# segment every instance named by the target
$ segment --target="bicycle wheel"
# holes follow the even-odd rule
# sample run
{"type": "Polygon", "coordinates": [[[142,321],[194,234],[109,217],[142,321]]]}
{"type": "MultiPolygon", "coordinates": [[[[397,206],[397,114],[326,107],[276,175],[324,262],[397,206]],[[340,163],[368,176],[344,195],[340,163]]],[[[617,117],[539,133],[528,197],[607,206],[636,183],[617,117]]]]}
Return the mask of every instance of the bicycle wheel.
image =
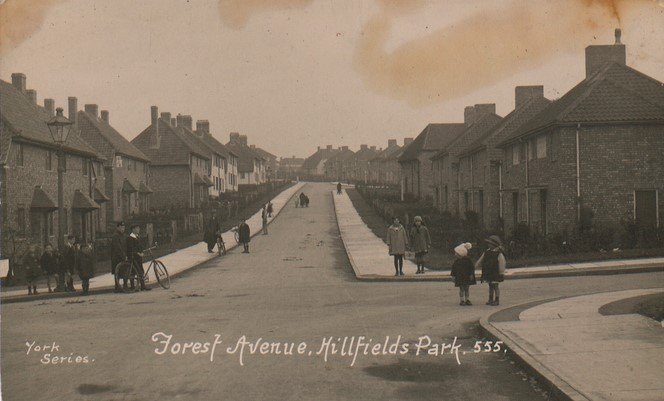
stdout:
{"type": "Polygon", "coordinates": [[[115,267],[115,273],[114,278],[116,283],[120,283],[121,278],[122,279],[126,280],[129,273],[131,269],[131,264],[127,261],[126,261],[118,263],[115,267]]]}
{"type": "Polygon", "coordinates": [[[224,242],[222,240],[218,240],[217,243],[218,255],[221,256],[225,255],[226,254],[226,250],[224,242]]]}
{"type": "Polygon", "coordinates": [[[165,289],[170,288],[170,278],[167,270],[164,264],[160,260],[155,260],[152,264],[155,274],[157,280],[161,287],[165,289]]]}

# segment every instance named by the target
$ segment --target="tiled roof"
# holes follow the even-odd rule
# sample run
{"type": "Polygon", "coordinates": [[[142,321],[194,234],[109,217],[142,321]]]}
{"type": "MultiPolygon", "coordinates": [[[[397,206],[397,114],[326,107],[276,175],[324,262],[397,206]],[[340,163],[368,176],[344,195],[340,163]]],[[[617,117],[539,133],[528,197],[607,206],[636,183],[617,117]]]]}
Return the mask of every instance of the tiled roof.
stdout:
{"type": "Polygon", "coordinates": [[[431,157],[432,161],[446,155],[450,154],[456,157],[472,142],[478,138],[483,136],[501,122],[502,118],[494,113],[489,113],[484,115],[483,115],[470,125],[466,127],[458,137],[449,143],[441,150],[431,157]]]}
{"type": "Polygon", "coordinates": [[[355,161],[367,161],[372,159],[378,155],[379,151],[369,148],[365,148],[359,150],[352,155],[351,159],[355,161]]]}
{"type": "Polygon", "coordinates": [[[101,153],[104,153],[103,149],[105,144],[97,144],[92,138],[96,137],[100,140],[105,140],[108,145],[116,152],[134,159],[146,162],[149,162],[148,157],[110,125],[98,117],[84,111],[78,111],[79,127],[81,131],[88,129],[92,129],[97,133],[87,136],[87,142],[101,153]]]}
{"type": "Polygon", "coordinates": [[[470,154],[485,148],[487,140],[491,138],[494,143],[500,142],[502,139],[507,137],[517,130],[545,108],[552,102],[542,97],[530,99],[515,109],[506,116],[492,129],[488,131],[461,151],[460,156],[470,154]]]}
{"type": "Polygon", "coordinates": [[[254,172],[254,159],[264,159],[256,153],[252,151],[252,149],[247,146],[231,142],[228,142],[225,146],[234,153],[238,156],[238,172],[249,173],[254,172]]]}
{"type": "Polygon", "coordinates": [[[267,161],[272,160],[277,160],[277,156],[259,147],[251,147],[249,148],[267,161]]]}
{"type": "Polygon", "coordinates": [[[517,130],[502,141],[500,145],[504,145],[524,136],[536,133],[552,125],[582,123],[621,123],[633,121],[637,122],[650,121],[664,122],[664,84],[637,71],[627,66],[614,63],[605,66],[573,88],[559,99],[555,101],[517,130]]]}
{"type": "MultiPolygon", "coordinates": [[[[26,95],[18,90],[10,83],[0,80],[0,117],[2,121],[2,129],[0,133],[0,163],[5,163],[9,148],[12,134],[18,139],[23,138],[29,141],[55,148],[53,140],[46,124],[52,117],[45,109],[31,102],[26,95]]],[[[102,159],[104,158],[80,137],[73,128],[63,149],[68,152],[77,153],[102,159]]]]}
{"type": "Polygon", "coordinates": [[[123,192],[132,193],[138,192],[138,190],[134,184],[130,182],[130,180],[126,178],[125,178],[123,182],[122,189],[123,192]]]}
{"type": "Polygon", "coordinates": [[[371,160],[390,160],[394,159],[396,155],[400,152],[401,148],[401,146],[397,145],[392,145],[379,152],[379,154],[373,159],[371,160]]]}
{"type": "Polygon", "coordinates": [[[99,203],[103,203],[111,200],[108,198],[104,192],[97,187],[95,186],[93,191],[94,197],[95,202],[99,203]]]}
{"type": "Polygon", "coordinates": [[[154,192],[152,189],[147,186],[148,185],[143,182],[140,182],[139,187],[139,193],[148,194],[150,194],[154,192]]]}
{"type": "Polygon", "coordinates": [[[52,211],[58,208],[56,204],[40,186],[36,186],[34,189],[30,207],[32,209],[38,209],[52,211]]]}
{"type": "Polygon", "coordinates": [[[74,210],[87,210],[87,211],[99,209],[101,207],[87,195],[81,191],[77,189],[74,194],[73,200],[71,208],[74,210]]]}
{"type": "Polygon", "coordinates": [[[337,149],[329,149],[325,148],[317,150],[314,154],[305,159],[302,168],[306,170],[316,169],[320,162],[329,159],[340,151],[337,149]]]}
{"type": "Polygon", "coordinates": [[[417,159],[420,152],[425,151],[438,151],[442,149],[448,144],[457,138],[463,131],[466,126],[462,123],[455,123],[433,124],[427,124],[424,130],[420,133],[414,141],[409,144],[398,159],[399,163],[417,159]]]}
{"type": "Polygon", "coordinates": [[[200,140],[195,138],[193,134],[185,132],[182,127],[172,127],[169,120],[167,123],[164,119],[159,119],[159,124],[160,142],[158,147],[154,146],[153,140],[154,132],[152,125],[148,126],[136,137],[130,142],[140,149],[150,160],[152,166],[185,165],[189,165],[190,161],[190,154],[194,154],[205,159],[209,159],[210,149],[203,145],[200,140]]]}
{"type": "Polygon", "coordinates": [[[233,154],[234,158],[239,156],[237,155],[224,145],[215,138],[211,133],[205,132],[201,134],[197,132],[199,138],[209,147],[214,151],[229,160],[229,155],[233,154]]]}
{"type": "Polygon", "coordinates": [[[326,161],[326,163],[331,162],[337,162],[341,161],[342,162],[347,160],[353,157],[356,153],[349,149],[339,149],[333,156],[329,157],[326,161]]]}

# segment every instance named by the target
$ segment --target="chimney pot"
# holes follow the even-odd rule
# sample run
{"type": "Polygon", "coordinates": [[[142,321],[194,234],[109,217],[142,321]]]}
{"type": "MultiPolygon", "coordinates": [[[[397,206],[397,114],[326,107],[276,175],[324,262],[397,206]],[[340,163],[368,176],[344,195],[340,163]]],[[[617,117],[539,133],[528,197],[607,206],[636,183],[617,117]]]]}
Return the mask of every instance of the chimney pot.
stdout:
{"type": "Polygon", "coordinates": [[[68,117],[71,122],[75,124],[76,124],[77,118],[77,114],[78,110],[77,105],[77,98],[75,97],[68,97],[68,117]]]}
{"type": "Polygon", "coordinates": [[[36,105],[37,103],[37,94],[35,90],[31,89],[25,91],[26,95],[31,103],[36,105]]]}
{"type": "Polygon", "coordinates": [[[615,38],[615,44],[620,45],[618,44],[622,44],[621,41],[621,35],[622,33],[620,28],[616,28],[614,32],[615,38]]]}
{"type": "Polygon", "coordinates": [[[515,87],[515,109],[532,99],[540,98],[544,98],[544,91],[543,86],[539,85],[540,86],[519,86],[515,87]]]}
{"type": "Polygon", "coordinates": [[[84,107],[85,112],[95,117],[98,117],[98,105],[94,104],[85,104],[84,107]]]}
{"type": "Polygon", "coordinates": [[[230,142],[234,144],[239,144],[239,133],[235,132],[231,132],[229,136],[230,142]]]}
{"type": "Polygon", "coordinates": [[[109,111],[107,110],[102,110],[101,113],[101,118],[105,123],[109,124],[109,111]]]}
{"type": "Polygon", "coordinates": [[[192,119],[191,115],[182,115],[182,125],[190,131],[192,131],[192,119]]]}
{"type": "Polygon", "coordinates": [[[196,130],[202,132],[209,133],[210,131],[210,125],[208,120],[197,120],[196,125],[196,130]]]}
{"type": "Polygon", "coordinates": [[[171,113],[169,112],[161,112],[160,114],[160,118],[165,121],[165,122],[170,123],[171,119],[171,113]]]}
{"type": "Polygon", "coordinates": [[[388,147],[397,146],[397,140],[395,139],[389,139],[388,142],[388,147]]]}
{"type": "Polygon", "coordinates": [[[151,144],[153,148],[159,148],[160,143],[159,136],[159,117],[158,119],[159,114],[157,106],[151,106],[151,125],[153,128],[153,135],[151,144]]]}
{"type": "Polygon", "coordinates": [[[586,79],[587,79],[604,66],[609,63],[616,63],[622,65],[626,65],[626,49],[625,45],[621,43],[621,32],[619,28],[615,32],[616,43],[612,45],[594,45],[586,47],[585,51],[586,79]]]}
{"type": "Polygon", "coordinates": [[[21,73],[13,73],[11,76],[12,80],[12,84],[16,90],[20,91],[20,92],[24,93],[26,89],[26,78],[25,74],[21,73]]]}
{"type": "Polygon", "coordinates": [[[239,135],[239,139],[240,145],[245,146],[245,147],[248,146],[248,139],[247,135],[239,135]]]}
{"type": "Polygon", "coordinates": [[[332,150],[333,149],[332,145],[328,145],[326,146],[327,150],[332,150]]]}
{"type": "Polygon", "coordinates": [[[55,103],[54,99],[52,99],[48,98],[50,99],[44,99],[44,107],[49,114],[50,116],[54,116],[55,110],[55,103]]]}
{"type": "Polygon", "coordinates": [[[361,147],[362,150],[364,150],[368,148],[368,145],[366,144],[362,144],[361,147]]]}

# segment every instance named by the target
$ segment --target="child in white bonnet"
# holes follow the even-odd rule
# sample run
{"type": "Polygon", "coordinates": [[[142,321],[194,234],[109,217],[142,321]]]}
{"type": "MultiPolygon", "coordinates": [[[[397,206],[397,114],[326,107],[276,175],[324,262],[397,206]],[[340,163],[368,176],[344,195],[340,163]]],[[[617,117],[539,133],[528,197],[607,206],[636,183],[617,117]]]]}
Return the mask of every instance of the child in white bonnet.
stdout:
{"type": "Polygon", "coordinates": [[[471,305],[472,304],[469,298],[469,286],[476,284],[476,281],[474,271],[474,266],[468,254],[469,250],[473,248],[471,243],[463,243],[454,248],[456,259],[451,270],[451,276],[454,277],[455,286],[459,288],[460,306],[471,305]]]}

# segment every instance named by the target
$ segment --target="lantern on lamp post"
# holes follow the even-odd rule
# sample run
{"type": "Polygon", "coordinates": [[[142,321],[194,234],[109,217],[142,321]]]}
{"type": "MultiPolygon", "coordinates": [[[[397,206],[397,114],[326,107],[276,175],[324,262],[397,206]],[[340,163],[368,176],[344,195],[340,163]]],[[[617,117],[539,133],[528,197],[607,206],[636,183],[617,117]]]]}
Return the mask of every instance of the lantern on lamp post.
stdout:
{"type": "Polygon", "coordinates": [[[63,108],[57,108],[55,116],[47,122],[47,125],[53,140],[57,147],[58,168],[57,166],[58,178],[58,250],[64,250],[64,233],[65,229],[64,206],[64,200],[63,177],[65,169],[65,161],[64,145],[66,144],[73,122],[63,116],[63,108]]]}

